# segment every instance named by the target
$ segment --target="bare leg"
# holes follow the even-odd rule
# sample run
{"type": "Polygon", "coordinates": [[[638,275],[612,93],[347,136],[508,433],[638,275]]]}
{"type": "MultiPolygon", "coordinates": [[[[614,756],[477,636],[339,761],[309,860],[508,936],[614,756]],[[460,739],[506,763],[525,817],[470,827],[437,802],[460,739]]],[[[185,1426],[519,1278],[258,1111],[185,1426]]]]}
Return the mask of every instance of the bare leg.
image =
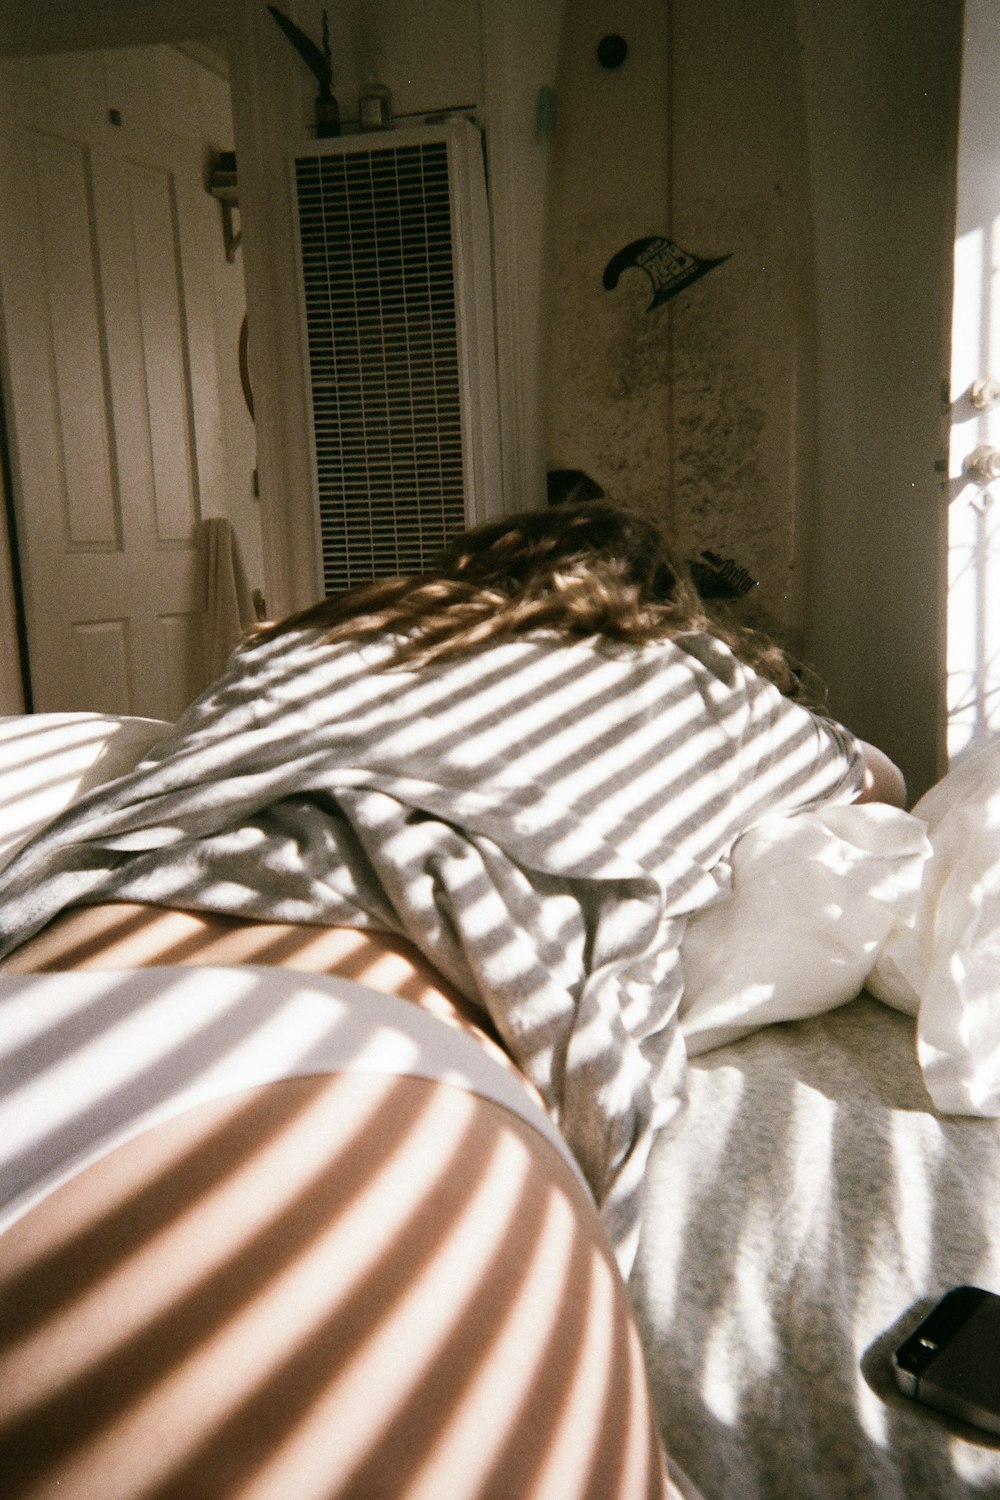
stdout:
{"type": "Polygon", "coordinates": [[[638,1336],[596,1215],[563,1160],[526,1124],[490,1102],[441,1083],[347,1074],[285,1081],[195,1110],[124,1145],[58,1191],[0,1238],[0,1464],[4,1496],[82,1500],[475,1500],[650,1500],[666,1490],[638,1336]]]}

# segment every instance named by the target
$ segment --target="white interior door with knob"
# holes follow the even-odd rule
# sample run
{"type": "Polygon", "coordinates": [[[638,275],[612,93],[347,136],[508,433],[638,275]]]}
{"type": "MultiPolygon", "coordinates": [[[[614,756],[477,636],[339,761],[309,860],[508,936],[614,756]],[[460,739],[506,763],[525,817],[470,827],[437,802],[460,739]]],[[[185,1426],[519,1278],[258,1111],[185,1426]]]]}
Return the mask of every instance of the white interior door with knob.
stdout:
{"type": "Polygon", "coordinates": [[[958,208],[956,232],[951,385],[952,419],[950,463],[948,646],[948,753],[953,764],[1000,734],[1000,139],[996,127],[996,108],[1000,82],[1000,42],[994,0],[967,0],[960,127],[958,208]]]}
{"type": "Polygon", "coordinates": [[[0,259],[7,419],[12,451],[34,708],[49,711],[85,709],[174,719],[205,681],[202,641],[204,582],[198,531],[206,496],[219,497],[223,482],[208,250],[219,238],[216,206],[203,189],[203,153],[196,144],[108,118],[109,113],[40,87],[29,63],[6,62],[0,118],[0,259]]]}

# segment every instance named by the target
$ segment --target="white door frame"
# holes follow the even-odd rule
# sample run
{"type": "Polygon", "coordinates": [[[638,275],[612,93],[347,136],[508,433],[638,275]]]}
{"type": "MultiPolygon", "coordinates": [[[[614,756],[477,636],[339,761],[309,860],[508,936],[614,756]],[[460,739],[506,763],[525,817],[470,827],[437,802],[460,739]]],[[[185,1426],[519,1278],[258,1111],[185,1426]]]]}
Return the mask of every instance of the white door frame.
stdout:
{"type": "Polygon", "coordinates": [[[951,408],[952,416],[949,474],[948,732],[950,760],[959,760],[996,738],[1000,725],[1000,486],[992,477],[1000,456],[1000,293],[996,265],[1000,218],[1000,194],[997,189],[1000,149],[994,127],[1000,58],[995,8],[988,0],[967,0],[966,7],[960,128],[952,340],[951,408]]]}

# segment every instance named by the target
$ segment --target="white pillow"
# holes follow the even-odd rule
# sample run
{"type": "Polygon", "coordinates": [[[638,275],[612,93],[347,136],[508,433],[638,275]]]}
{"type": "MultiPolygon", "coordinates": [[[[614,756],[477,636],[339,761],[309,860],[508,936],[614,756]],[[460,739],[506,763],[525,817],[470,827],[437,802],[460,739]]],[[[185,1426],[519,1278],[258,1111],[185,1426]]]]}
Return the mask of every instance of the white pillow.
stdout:
{"type": "Polygon", "coordinates": [[[913,809],[925,821],[934,855],[926,867],[913,929],[895,932],[885,946],[867,982],[867,990],[886,1003],[919,1012],[917,1048],[927,1087],[937,1108],[944,1113],[1000,1116],[1000,745],[999,741],[952,769],[913,809]]]}
{"type": "Polygon", "coordinates": [[[0,869],[6,864],[30,837],[85,792],[132,769],[149,749],[167,734],[172,725],[155,719],[81,713],[37,714],[0,718],[0,869]]]}
{"type": "Polygon", "coordinates": [[[681,948],[686,980],[679,1022],[691,1057],[736,1040],[765,1024],[814,1016],[847,1002],[860,992],[881,948],[894,930],[914,920],[921,873],[931,850],[922,820],[884,804],[830,805],[767,819],[738,839],[732,853],[732,895],[689,920],[681,948]]]}

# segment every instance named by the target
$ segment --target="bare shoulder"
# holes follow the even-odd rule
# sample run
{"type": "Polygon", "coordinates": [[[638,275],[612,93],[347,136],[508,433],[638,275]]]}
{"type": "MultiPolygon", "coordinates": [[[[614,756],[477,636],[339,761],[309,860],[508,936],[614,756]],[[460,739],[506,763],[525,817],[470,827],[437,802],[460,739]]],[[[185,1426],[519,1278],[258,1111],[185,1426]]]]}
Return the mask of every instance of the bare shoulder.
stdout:
{"type": "Polygon", "coordinates": [[[905,779],[901,771],[889,757],[875,745],[861,741],[865,759],[863,792],[855,799],[857,803],[880,802],[904,809],[908,800],[905,779]]]}

